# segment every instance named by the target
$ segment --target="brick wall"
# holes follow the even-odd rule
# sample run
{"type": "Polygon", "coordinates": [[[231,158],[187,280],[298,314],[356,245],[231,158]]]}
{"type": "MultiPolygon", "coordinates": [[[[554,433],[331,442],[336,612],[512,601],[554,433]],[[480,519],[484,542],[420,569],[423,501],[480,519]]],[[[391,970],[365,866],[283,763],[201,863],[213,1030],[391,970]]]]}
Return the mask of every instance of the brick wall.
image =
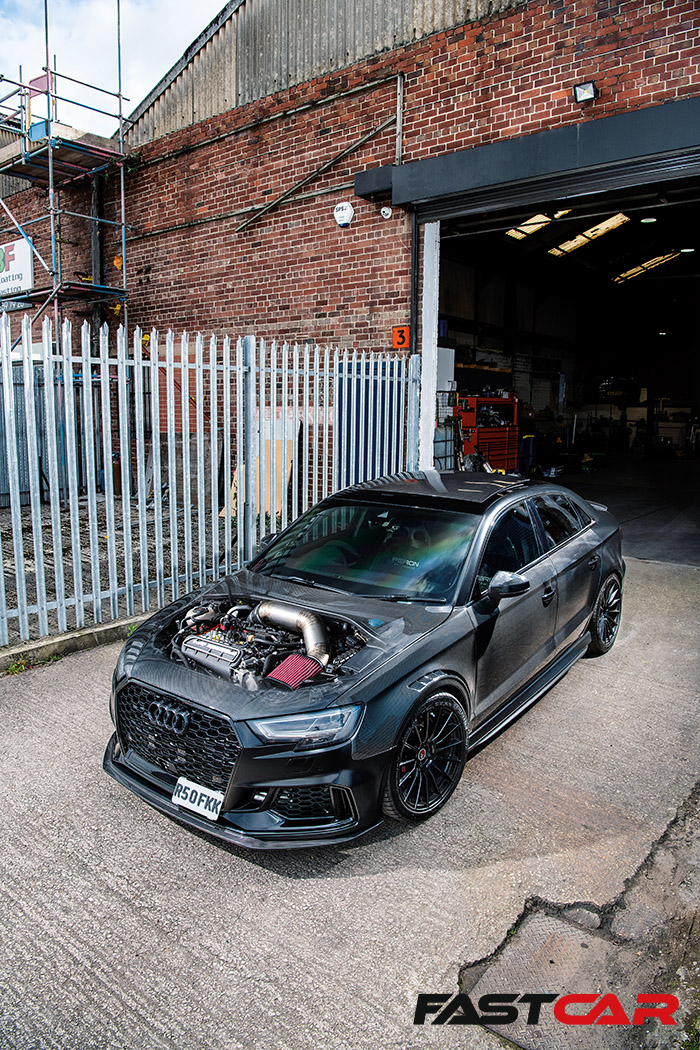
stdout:
{"type": "MultiPolygon", "coordinates": [[[[692,0],[669,3],[636,0],[552,0],[520,6],[507,13],[450,30],[185,129],[140,148],[138,168],[127,177],[129,324],[151,328],[303,338],[384,350],[390,345],[391,325],[408,321],[410,297],[410,219],[399,210],[387,221],[379,216],[379,204],[353,198],[351,186],[355,171],[395,160],[395,130],[389,127],[300,191],[305,197],[284,203],[240,233],[237,229],[254,208],[265,204],[357,141],[395,112],[395,81],[386,80],[400,71],[406,74],[403,160],[409,161],[700,94],[700,7],[692,0]],[[593,78],[602,94],[595,103],[580,107],[572,99],[573,83],[593,78]],[[338,229],[331,212],[342,199],[352,200],[357,215],[348,230],[338,229]]],[[[105,283],[119,282],[111,260],[120,250],[117,240],[107,237],[105,283]]],[[[115,183],[107,192],[107,214],[114,215],[115,183]]],[[[82,258],[83,246],[63,246],[82,258]]]]}

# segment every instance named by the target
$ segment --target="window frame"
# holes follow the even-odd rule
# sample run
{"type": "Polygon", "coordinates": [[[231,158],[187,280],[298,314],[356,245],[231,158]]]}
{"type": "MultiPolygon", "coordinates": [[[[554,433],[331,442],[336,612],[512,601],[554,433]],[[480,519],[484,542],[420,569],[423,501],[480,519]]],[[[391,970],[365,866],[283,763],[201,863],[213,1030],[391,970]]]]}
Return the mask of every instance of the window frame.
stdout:
{"type": "Polygon", "coordinates": [[[469,602],[482,600],[486,596],[487,590],[482,591],[479,586],[479,572],[489,544],[494,532],[505,516],[519,506],[525,506],[533,531],[538,552],[537,556],[517,570],[518,574],[523,574],[543,558],[547,556],[541,532],[541,524],[535,517],[535,508],[531,506],[532,498],[529,494],[511,502],[499,512],[489,526],[477,559],[473,580],[470,590],[469,602]]]}

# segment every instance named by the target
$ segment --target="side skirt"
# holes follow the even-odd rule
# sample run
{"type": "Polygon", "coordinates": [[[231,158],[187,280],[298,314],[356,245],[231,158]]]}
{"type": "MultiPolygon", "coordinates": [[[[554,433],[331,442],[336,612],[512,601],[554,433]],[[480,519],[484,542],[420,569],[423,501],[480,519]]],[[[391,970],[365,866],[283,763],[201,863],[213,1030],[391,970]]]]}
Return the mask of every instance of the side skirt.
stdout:
{"type": "Polygon", "coordinates": [[[548,690],[567,673],[573,664],[585,654],[592,637],[587,630],[583,635],[524,687],[515,694],[496,712],[470,734],[470,751],[482,745],[494,736],[540,698],[548,690]]]}

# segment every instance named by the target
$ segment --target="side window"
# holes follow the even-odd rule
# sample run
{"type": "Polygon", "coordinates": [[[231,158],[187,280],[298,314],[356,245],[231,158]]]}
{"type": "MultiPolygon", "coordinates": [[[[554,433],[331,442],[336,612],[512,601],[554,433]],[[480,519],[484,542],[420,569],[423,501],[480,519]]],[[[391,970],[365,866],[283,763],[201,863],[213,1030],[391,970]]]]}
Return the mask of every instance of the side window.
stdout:
{"type": "Polygon", "coordinates": [[[552,549],[565,541],[580,531],[581,526],[577,513],[569,500],[562,494],[537,496],[533,502],[544,529],[547,549],[552,549]]]}
{"type": "Polygon", "coordinates": [[[525,504],[521,503],[509,509],[496,523],[489,537],[477,575],[476,594],[484,593],[494,575],[499,571],[518,572],[540,556],[535,531],[525,504]]]}

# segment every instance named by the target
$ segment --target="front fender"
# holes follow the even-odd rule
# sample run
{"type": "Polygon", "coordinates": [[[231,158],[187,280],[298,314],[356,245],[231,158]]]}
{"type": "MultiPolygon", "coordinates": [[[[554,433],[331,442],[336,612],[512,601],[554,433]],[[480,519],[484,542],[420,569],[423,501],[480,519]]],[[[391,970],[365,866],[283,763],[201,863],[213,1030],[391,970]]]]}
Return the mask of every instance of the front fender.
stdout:
{"type": "Polygon", "coordinates": [[[422,667],[420,676],[416,678],[414,672],[373,700],[368,706],[359,731],[353,743],[353,757],[360,759],[372,757],[391,750],[395,743],[401,727],[409,713],[423,697],[439,689],[449,690],[463,705],[468,717],[471,721],[471,695],[464,678],[455,670],[436,667],[427,671],[422,667]]]}

